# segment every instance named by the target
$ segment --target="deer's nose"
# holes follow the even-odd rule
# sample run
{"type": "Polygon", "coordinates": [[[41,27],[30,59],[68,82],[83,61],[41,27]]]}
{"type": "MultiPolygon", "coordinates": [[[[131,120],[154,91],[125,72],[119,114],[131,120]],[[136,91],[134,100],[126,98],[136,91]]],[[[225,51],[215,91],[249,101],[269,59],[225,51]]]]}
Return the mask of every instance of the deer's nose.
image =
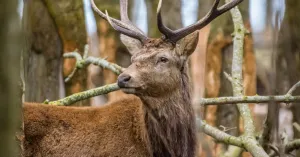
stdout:
{"type": "Polygon", "coordinates": [[[127,83],[130,81],[131,77],[130,75],[126,74],[121,74],[118,78],[118,86],[122,88],[125,88],[127,83]]]}

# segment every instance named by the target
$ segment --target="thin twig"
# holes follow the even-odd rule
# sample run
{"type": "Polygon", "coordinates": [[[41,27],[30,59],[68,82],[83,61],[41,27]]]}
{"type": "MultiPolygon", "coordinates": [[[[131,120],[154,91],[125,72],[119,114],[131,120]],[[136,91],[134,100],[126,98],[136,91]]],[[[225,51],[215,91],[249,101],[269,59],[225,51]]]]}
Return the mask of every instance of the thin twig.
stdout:
{"type": "Polygon", "coordinates": [[[285,148],[285,152],[288,153],[294,150],[299,149],[300,149],[300,139],[295,139],[297,140],[294,140],[286,144],[285,148]]]}
{"type": "Polygon", "coordinates": [[[86,59],[88,57],[89,49],[89,45],[87,43],[84,48],[83,59],[86,59]]]}
{"type": "Polygon", "coordinates": [[[64,53],[63,56],[65,58],[75,58],[76,59],[76,63],[77,62],[81,60],[82,60],[82,59],[81,55],[76,51],[78,50],[76,50],[73,52],[64,53]]]}
{"type": "Polygon", "coordinates": [[[223,132],[228,132],[228,131],[237,129],[237,127],[226,127],[222,125],[218,126],[221,128],[223,132]]]}
{"type": "Polygon", "coordinates": [[[214,138],[219,142],[225,143],[227,144],[236,146],[241,147],[243,146],[243,143],[241,139],[237,137],[235,137],[224,132],[218,129],[207,124],[203,121],[201,121],[199,126],[200,126],[200,130],[204,132],[206,134],[213,137],[214,138]]]}
{"type": "Polygon", "coordinates": [[[87,65],[91,64],[103,67],[104,68],[108,69],[115,73],[117,75],[118,75],[124,71],[124,68],[123,68],[116,64],[108,62],[107,60],[100,58],[93,57],[89,56],[85,61],[86,66],[87,65]]]}
{"type": "MultiPolygon", "coordinates": [[[[268,144],[268,147],[272,150],[274,151],[274,156],[277,156],[275,155],[280,156],[280,154],[279,149],[275,146],[271,144],[268,144]]],[[[269,155],[272,156],[273,156],[273,154],[269,155]]]]}
{"type": "Polygon", "coordinates": [[[294,122],[293,125],[296,130],[300,133],[300,125],[296,122],[294,122]]]}
{"type": "Polygon", "coordinates": [[[75,74],[78,68],[76,66],[71,73],[71,74],[67,76],[68,77],[64,79],[66,80],[64,80],[66,83],[70,81],[71,79],[75,74]]]}
{"type": "Polygon", "coordinates": [[[234,80],[231,75],[224,71],[225,72],[223,72],[225,76],[232,84],[236,84],[242,87],[244,86],[239,82],[234,80]]]}
{"type": "Polygon", "coordinates": [[[292,94],[296,89],[300,87],[300,81],[298,82],[294,85],[292,87],[287,93],[287,95],[292,95],[292,94]]]}

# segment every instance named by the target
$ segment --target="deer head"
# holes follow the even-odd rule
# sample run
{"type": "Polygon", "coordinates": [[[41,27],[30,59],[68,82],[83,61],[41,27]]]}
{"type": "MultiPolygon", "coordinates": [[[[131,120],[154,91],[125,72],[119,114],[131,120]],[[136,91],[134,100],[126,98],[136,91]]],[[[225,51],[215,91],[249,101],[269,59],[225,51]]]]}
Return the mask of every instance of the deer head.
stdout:
{"type": "Polygon", "coordinates": [[[185,28],[183,28],[174,31],[166,27],[162,22],[161,11],[162,0],[159,1],[157,12],[157,18],[158,28],[163,35],[161,38],[157,39],[148,38],[142,31],[130,22],[127,11],[127,0],[120,0],[121,21],[110,17],[106,11],[106,15],[98,9],[92,0],[91,1],[93,9],[103,18],[109,22],[113,28],[121,33],[121,39],[132,55],[131,59],[132,63],[118,78],[118,84],[125,93],[135,94],[139,96],[147,96],[156,97],[163,96],[177,89],[180,84],[182,78],[181,75],[186,71],[188,57],[192,54],[196,47],[198,40],[198,35],[197,30],[202,28],[212,21],[214,19],[232,8],[243,1],[241,0],[234,0],[220,7],[218,7],[220,0],[215,0],[211,9],[205,16],[197,22],[185,28]]]}

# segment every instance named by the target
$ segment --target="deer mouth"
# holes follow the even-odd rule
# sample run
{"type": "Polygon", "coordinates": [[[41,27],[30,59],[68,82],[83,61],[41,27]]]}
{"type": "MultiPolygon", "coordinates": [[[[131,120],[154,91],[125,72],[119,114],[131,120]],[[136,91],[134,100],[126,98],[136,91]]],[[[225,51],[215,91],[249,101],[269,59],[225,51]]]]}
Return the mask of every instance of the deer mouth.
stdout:
{"type": "Polygon", "coordinates": [[[135,94],[136,92],[136,88],[133,88],[128,87],[124,88],[121,88],[122,91],[127,94],[135,94]]]}

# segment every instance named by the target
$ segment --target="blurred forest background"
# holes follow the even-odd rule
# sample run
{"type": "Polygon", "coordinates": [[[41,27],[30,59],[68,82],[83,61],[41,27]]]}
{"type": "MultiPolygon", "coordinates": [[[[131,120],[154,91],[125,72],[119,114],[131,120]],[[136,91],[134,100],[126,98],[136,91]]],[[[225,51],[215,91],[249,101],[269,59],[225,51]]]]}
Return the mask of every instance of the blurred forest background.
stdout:
{"type": "MultiPolygon", "coordinates": [[[[96,66],[80,69],[70,81],[65,83],[64,79],[72,72],[76,61],[72,59],[63,59],[63,53],[76,51],[83,53],[85,44],[89,45],[90,49],[89,56],[102,57],[126,68],[130,63],[130,55],[120,41],[119,35],[111,26],[92,11],[89,0],[62,0],[58,1],[48,0],[25,0],[19,2],[18,6],[20,22],[23,26],[24,43],[22,49],[22,73],[24,92],[23,101],[36,102],[43,102],[47,99],[56,100],[72,94],[103,85],[116,82],[117,76],[110,71],[96,66]]],[[[285,94],[291,86],[299,81],[300,77],[300,17],[298,13],[300,6],[300,0],[245,0],[239,6],[243,16],[244,22],[249,32],[245,40],[243,74],[245,91],[246,95],[272,95],[285,94]]],[[[223,72],[230,73],[232,54],[232,38],[233,26],[232,19],[229,13],[225,13],[200,31],[200,38],[198,46],[190,61],[193,93],[193,103],[198,112],[207,123],[220,128],[228,129],[227,132],[237,136],[242,129],[236,105],[209,106],[205,108],[200,107],[199,103],[201,97],[209,97],[232,96],[232,90],[231,84],[225,77],[223,72]]],[[[162,12],[164,22],[169,28],[176,29],[193,23],[205,15],[212,4],[213,0],[163,0],[162,12]]],[[[131,20],[151,37],[160,37],[156,22],[156,9],[158,0],[129,0],[129,8],[131,20]]],[[[300,105],[290,104],[280,104],[280,109],[269,107],[269,111],[278,116],[279,132],[286,131],[290,139],[300,138],[300,132],[294,131],[293,122],[300,122],[300,105]]],[[[261,131],[268,109],[268,104],[250,104],[257,131],[261,131]]],[[[96,106],[124,96],[120,90],[104,96],[100,96],[74,104],[80,106],[85,106],[89,105],[96,106]]],[[[119,0],[95,0],[96,5],[102,10],[107,10],[110,16],[119,18],[119,0]]],[[[212,140],[202,140],[203,156],[213,156],[223,149],[222,145],[211,144],[212,140]]],[[[300,94],[300,88],[294,92],[295,96],[300,94]]]]}

